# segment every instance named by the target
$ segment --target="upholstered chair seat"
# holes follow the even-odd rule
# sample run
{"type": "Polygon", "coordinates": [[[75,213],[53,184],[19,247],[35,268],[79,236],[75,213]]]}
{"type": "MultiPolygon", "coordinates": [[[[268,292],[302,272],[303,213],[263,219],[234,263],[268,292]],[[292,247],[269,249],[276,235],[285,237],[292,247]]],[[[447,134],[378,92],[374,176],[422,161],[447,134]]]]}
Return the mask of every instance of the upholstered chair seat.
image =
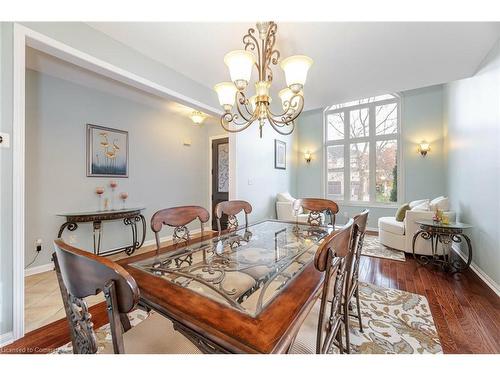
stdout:
{"type": "Polygon", "coordinates": [[[321,305],[321,300],[318,300],[314,305],[306,318],[302,324],[290,351],[290,354],[316,354],[316,345],[318,326],[319,316],[321,305]]]}
{"type": "MultiPolygon", "coordinates": [[[[201,354],[201,351],[190,341],[180,333],[174,330],[172,322],[157,313],[152,313],[148,318],[123,334],[125,353],[130,354],[201,354]]],[[[113,354],[113,346],[110,341],[101,353],[104,354],[113,354]]]]}

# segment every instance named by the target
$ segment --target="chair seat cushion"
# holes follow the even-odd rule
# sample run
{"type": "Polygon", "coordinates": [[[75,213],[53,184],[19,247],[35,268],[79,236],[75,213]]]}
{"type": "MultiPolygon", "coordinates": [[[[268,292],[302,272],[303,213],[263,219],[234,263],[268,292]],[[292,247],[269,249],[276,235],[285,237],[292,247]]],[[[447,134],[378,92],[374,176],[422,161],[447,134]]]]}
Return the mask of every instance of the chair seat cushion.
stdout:
{"type": "MultiPolygon", "coordinates": [[[[172,322],[159,314],[153,312],[149,317],[128,331],[123,335],[124,339],[125,354],[201,354],[201,351],[192,343],[180,333],[174,330],[172,322]]],[[[110,343],[104,348],[103,352],[108,354],[113,353],[112,343],[110,343]]]]}
{"type": "Polygon", "coordinates": [[[401,222],[397,221],[395,217],[383,217],[379,218],[378,223],[379,230],[384,230],[384,231],[399,235],[404,235],[405,233],[405,227],[404,222],[401,222]]]}

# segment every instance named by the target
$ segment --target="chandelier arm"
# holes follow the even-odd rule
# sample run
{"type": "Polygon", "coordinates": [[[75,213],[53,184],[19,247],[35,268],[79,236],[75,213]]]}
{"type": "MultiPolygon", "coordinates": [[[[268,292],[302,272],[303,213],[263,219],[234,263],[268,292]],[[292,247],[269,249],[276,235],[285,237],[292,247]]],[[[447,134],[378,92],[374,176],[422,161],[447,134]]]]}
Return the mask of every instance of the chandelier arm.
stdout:
{"type": "Polygon", "coordinates": [[[257,58],[255,64],[256,67],[260,78],[260,73],[261,69],[260,64],[260,59],[261,53],[259,43],[258,41],[253,34],[255,33],[255,29],[249,27],[248,32],[248,33],[244,35],[243,39],[244,47],[245,50],[255,51],[256,49],[257,54],[257,58]]]}
{"type": "Polygon", "coordinates": [[[234,120],[238,118],[238,114],[235,114],[228,112],[224,114],[223,114],[220,121],[221,125],[226,132],[235,133],[240,132],[246,129],[247,128],[255,121],[256,117],[255,115],[248,121],[241,123],[235,122],[237,121],[234,120]],[[235,129],[231,129],[228,124],[232,123],[238,126],[244,126],[241,128],[235,129]]]}
{"type": "Polygon", "coordinates": [[[289,101],[284,102],[289,104],[285,111],[281,114],[277,115],[272,112],[268,106],[268,113],[272,116],[274,121],[278,123],[285,124],[295,120],[300,115],[303,110],[304,106],[304,100],[303,96],[299,94],[294,94],[289,101]],[[298,101],[295,105],[291,105],[294,101],[298,101]],[[297,98],[297,100],[294,99],[297,98]]]}
{"type": "Polygon", "coordinates": [[[263,76],[267,75],[266,79],[272,83],[273,77],[273,73],[270,64],[277,65],[280,57],[280,53],[277,49],[273,49],[276,41],[277,24],[272,21],[267,32],[265,40],[264,55],[264,63],[263,76]]]}
{"type": "Polygon", "coordinates": [[[238,92],[236,95],[236,105],[238,112],[242,118],[243,118],[247,121],[251,120],[247,117],[247,115],[254,116],[254,113],[249,110],[247,103],[248,103],[248,99],[246,97],[243,92],[238,92]],[[247,114],[243,114],[241,108],[240,109],[240,104],[245,109],[246,113],[247,114]],[[238,99],[238,93],[242,96],[238,99]]]}
{"type": "Polygon", "coordinates": [[[276,124],[274,119],[270,116],[269,117],[269,112],[267,118],[269,122],[269,123],[273,128],[275,131],[282,135],[290,135],[294,130],[295,126],[295,122],[293,121],[291,121],[282,125],[280,125],[276,124]],[[282,127],[286,125],[291,127],[292,128],[288,131],[283,131],[279,129],[282,127]]]}

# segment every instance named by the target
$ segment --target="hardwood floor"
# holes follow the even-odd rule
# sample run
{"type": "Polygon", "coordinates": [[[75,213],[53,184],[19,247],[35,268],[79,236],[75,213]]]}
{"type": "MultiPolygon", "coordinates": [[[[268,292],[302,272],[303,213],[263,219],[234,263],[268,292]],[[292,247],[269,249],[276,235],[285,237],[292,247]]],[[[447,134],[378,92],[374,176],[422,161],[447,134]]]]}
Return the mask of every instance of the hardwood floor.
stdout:
{"type": "MultiPolygon", "coordinates": [[[[444,352],[449,353],[500,353],[500,298],[492,291],[470,269],[461,274],[446,274],[435,268],[420,266],[411,256],[404,262],[362,256],[360,267],[360,280],[384,287],[398,289],[423,295],[427,297],[444,352]]],[[[62,319],[29,333],[22,339],[0,350],[5,353],[13,352],[22,353],[46,353],[70,341],[66,319],[62,319]]],[[[104,302],[90,308],[96,329],[106,323],[107,319],[104,302]]]]}

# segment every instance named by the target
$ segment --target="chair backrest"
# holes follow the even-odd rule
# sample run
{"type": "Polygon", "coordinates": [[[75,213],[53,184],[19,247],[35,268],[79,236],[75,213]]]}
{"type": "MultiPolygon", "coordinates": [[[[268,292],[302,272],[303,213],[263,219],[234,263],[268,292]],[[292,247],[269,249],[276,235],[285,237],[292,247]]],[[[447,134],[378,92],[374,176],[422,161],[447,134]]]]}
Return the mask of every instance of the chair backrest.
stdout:
{"type": "Polygon", "coordinates": [[[87,305],[84,298],[104,291],[113,340],[114,353],[124,353],[122,332],[129,330],[131,325],[126,314],[136,307],[140,296],[138,287],[134,279],[123,267],[108,259],[71,246],[59,239],[54,241],[55,249],[53,259],[70,330],[74,353],[83,354],[97,353],[97,343],[87,305]]]}
{"type": "Polygon", "coordinates": [[[327,199],[315,198],[301,198],[294,201],[293,210],[297,212],[301,207],[310,211],[308,218],[308,224],[313,225],[322,225],[320,213],[324,212],[330,216],[330,225],[335,226],[335,216],[339,210],[337,203],[333,201],[327,199]]]}
{"type": "Polygon", "coordinates": [[[233,200],[231,201],[226,201],[218,203],[215,208],[215,212],[217,219],[218,232],[221,233],[221,222],[220,220],[224,214],[228,216],[227,227],[228,230],[232,231],[237,229],[239,225],[236,215],[243,210],[245,214],[245,226],[248,227],[248,214],[252,212],[252,208],[251,204],[245,201],[241,200],[233,200]]]}
{"type": "Polygon", "coordinates": [[[369,209],[365,209],[365,210],[355,216],[354,217],[354,224],[357,225],[358,229],[357,237],[355,246],[351,272],[348,282],[349,298],[353,293],[355,288],[358,282],[360,260],[367,223],[369,213],[369,209]]]}
{"type": "Polygon", "coordinates": [[[157,250],[160,250],[160,238],[159,234],[164,224],[174,228],[173,241],[175,244],[189,241],[191,237],[189,229],[185,226],[197,219],[200,221],[201,236],[204,232],[203,224],[208,222],[210,216],[208,211],[204,208],[199,206],[181,206],[177,207],[168,208],[157,211],[151,218],[151,228],[155,235],[157,250]]]}
{"type": "Polygon", "coordinates": [[[314,262],[315,268],[319,271],[325,273],[321,299],[320,311],[318,320],[316,350],[318,354],[327,352],[332,344],[342,345],[341,333],[342,306],[342,302],[345,297],[345,282],[348,271],[351,267],[354,251],[354,239],[357,234],[357,227],[351,219],[343,228],[330,234],[323,242],[318,249],[315,255],[314,262]]]}

